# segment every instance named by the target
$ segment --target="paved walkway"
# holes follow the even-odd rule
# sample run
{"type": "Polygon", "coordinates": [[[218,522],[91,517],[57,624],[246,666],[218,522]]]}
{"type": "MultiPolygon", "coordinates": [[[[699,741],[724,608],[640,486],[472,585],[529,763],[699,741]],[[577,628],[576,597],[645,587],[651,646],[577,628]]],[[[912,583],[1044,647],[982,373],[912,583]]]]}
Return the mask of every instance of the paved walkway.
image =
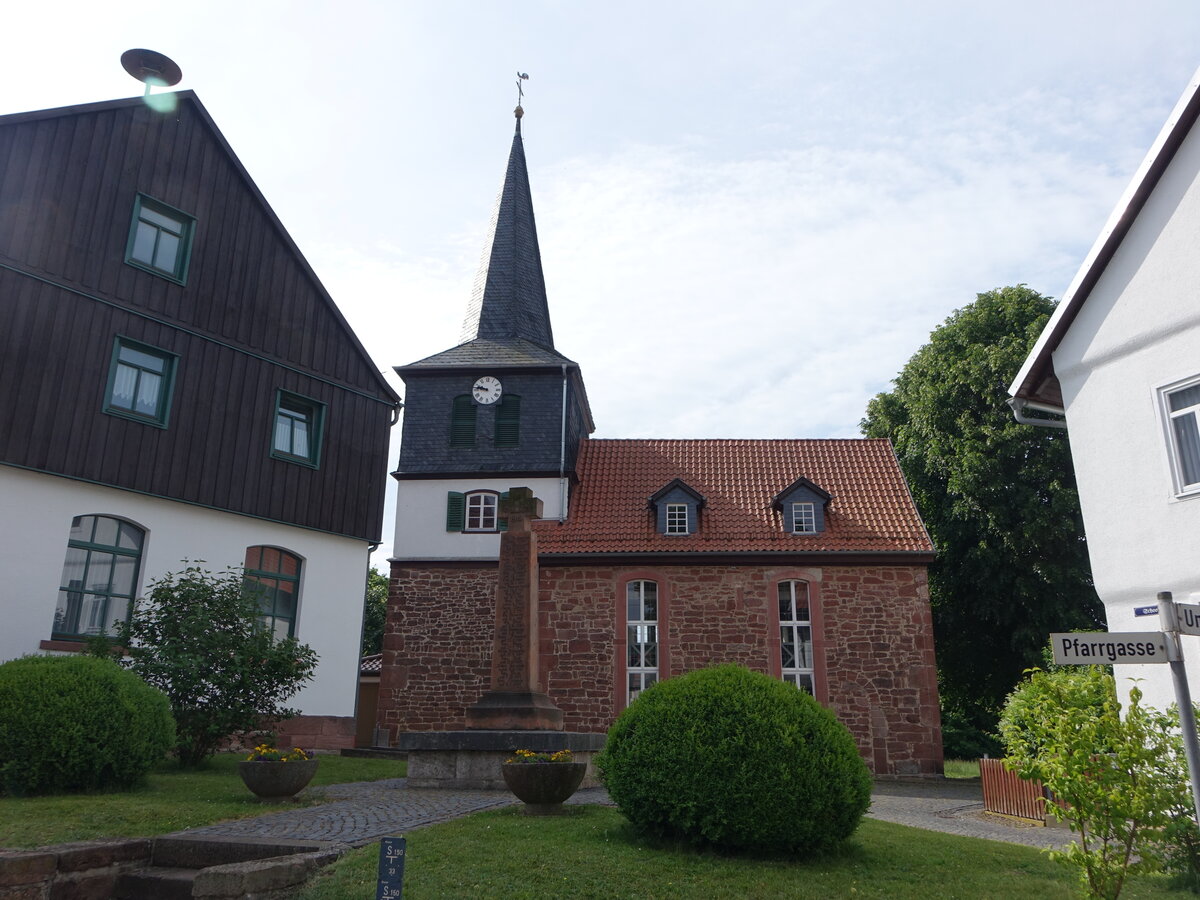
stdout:
{"type": "MultiPolygon", "coordinates": [[[[344,784],[309,790],[326,796],[330,801],[313,807],[291,808],[254,817],[191,829],[183,833],[243,837],[337,841],[358,846],[374,842],[382,836],[400,834],[419,827],[450,820],[474,812],[516,804],[516,799],[504,791],[466,791],[408,788],[404,778],[344,784]]],[[[1018,825],[984,812],[978,781],[947,781],[909,783],[880,782],[875,785],[869,816],[882,820],[937,831],[1039,847],[1060,846],[1072,839],[1069,830],[1018,825]]],[[[579,791],[569,803],[611,803],[602,787],[579,791]]]]}

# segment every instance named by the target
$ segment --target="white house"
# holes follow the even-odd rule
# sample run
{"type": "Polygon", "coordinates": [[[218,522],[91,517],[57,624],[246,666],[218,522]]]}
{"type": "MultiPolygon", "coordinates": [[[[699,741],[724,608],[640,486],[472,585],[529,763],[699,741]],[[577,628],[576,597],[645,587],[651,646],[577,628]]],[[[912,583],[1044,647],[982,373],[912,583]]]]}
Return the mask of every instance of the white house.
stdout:
{"type": "MultiPolygon", "coordinates": [[[[1152,604],[1158,591],[1172,591],[1177,602],[1200,603],[1200,205],[1200,88],[1200,72],[1196,73],[1009,390],[1019,418],[1028,408],[1066,415],[1096,590],[1105,604],[1109,631],[1158,631],[1158,617],[1135,617],[1134,607],[1152,604]]],[[[1162,707],[1175,700],[1167,667],[1161,665],[1115,666],[1119,682],[1138,677],[1148,700],[1162,707]]],[[[1184,638],[1184,656],[1191,661],[1193,694],[1200,694],[1200,638],[1184,638]]]]}

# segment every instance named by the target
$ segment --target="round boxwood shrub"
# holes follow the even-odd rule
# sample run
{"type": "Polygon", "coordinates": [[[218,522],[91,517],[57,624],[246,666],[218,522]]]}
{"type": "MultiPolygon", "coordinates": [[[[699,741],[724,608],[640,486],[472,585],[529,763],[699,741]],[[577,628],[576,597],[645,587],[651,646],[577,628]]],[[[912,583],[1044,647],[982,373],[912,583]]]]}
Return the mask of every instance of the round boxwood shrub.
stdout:
{"type": "Polygon", "coordinates": [[[870,802],[871,778],[847,729],[811,697],[794,686],[735,665],[722,665],[663,681],[644,691],[621,713],[609,732],[606,747],[596,761],[613,802],[638,830],[650,835],[737,850],[807,853],[833,846],[853,833],[870,802]]]}
{"type": "Polygon", "coordinates": [[[83,790],[126,789],[138,783],[152,765],[162,760],[174,743],[174,724],[166,696],[111,660],[79,656],[27,656],[0,665],[0,791],[20,795],[83,790]]]}

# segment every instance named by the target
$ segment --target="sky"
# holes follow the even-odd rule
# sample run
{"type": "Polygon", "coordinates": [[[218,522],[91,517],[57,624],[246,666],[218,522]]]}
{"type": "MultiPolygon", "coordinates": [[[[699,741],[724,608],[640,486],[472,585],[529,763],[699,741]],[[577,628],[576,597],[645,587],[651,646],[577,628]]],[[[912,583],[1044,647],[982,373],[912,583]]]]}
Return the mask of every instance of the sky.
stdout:
{"type": "Polygon", "coordinates": [[[144,46],[172,57],[209,112],[382,371],[403,397],[404,387],[391,369],[456,345],[511,141],[517,71],[526,72],[523,130],[556,348],[581,365],[599,437],[855,437],[866,408],[945,318],[984,290],[1019,283],[1060,298],[1200,61],[1200,5],[1193,0],[1016,0],[1006,3],[762,0],[731,3],[528,0],[329,2],[254,0],[178,4],[47,2],[5,11],[5,50],[0,56],[0,114],[138,95],[142,88],[118,64],[123,50],[144,46]]]}

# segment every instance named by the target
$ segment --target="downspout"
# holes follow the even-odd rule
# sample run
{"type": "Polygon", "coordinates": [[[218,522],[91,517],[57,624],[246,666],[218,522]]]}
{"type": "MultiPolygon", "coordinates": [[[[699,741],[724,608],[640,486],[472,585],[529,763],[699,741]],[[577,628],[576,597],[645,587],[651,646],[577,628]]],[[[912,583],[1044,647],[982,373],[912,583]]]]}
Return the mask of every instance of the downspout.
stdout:
{"type": "Polygon", "coordinates": [[[1020,424],[1066,430],[1068,426],[1065,417],[1056,419],[1036,418],[1025,415],[1025,410],[1035,410],[1063,416],[1063,410],[1044,404],[1036,403],[1013,397],[1006,401],[1012,410],[1016,421],[1020,424]]]}
{"type": "Polygon", "coordinates": [[[565,473],[565,462],[567,427],[566,419],[567,411],[567,366],[562,363],[562,391],[560,445],[560,471],[559,475],[560,487],[559,523],[561,524],[565,521],[567,496],[565,473]]]}

